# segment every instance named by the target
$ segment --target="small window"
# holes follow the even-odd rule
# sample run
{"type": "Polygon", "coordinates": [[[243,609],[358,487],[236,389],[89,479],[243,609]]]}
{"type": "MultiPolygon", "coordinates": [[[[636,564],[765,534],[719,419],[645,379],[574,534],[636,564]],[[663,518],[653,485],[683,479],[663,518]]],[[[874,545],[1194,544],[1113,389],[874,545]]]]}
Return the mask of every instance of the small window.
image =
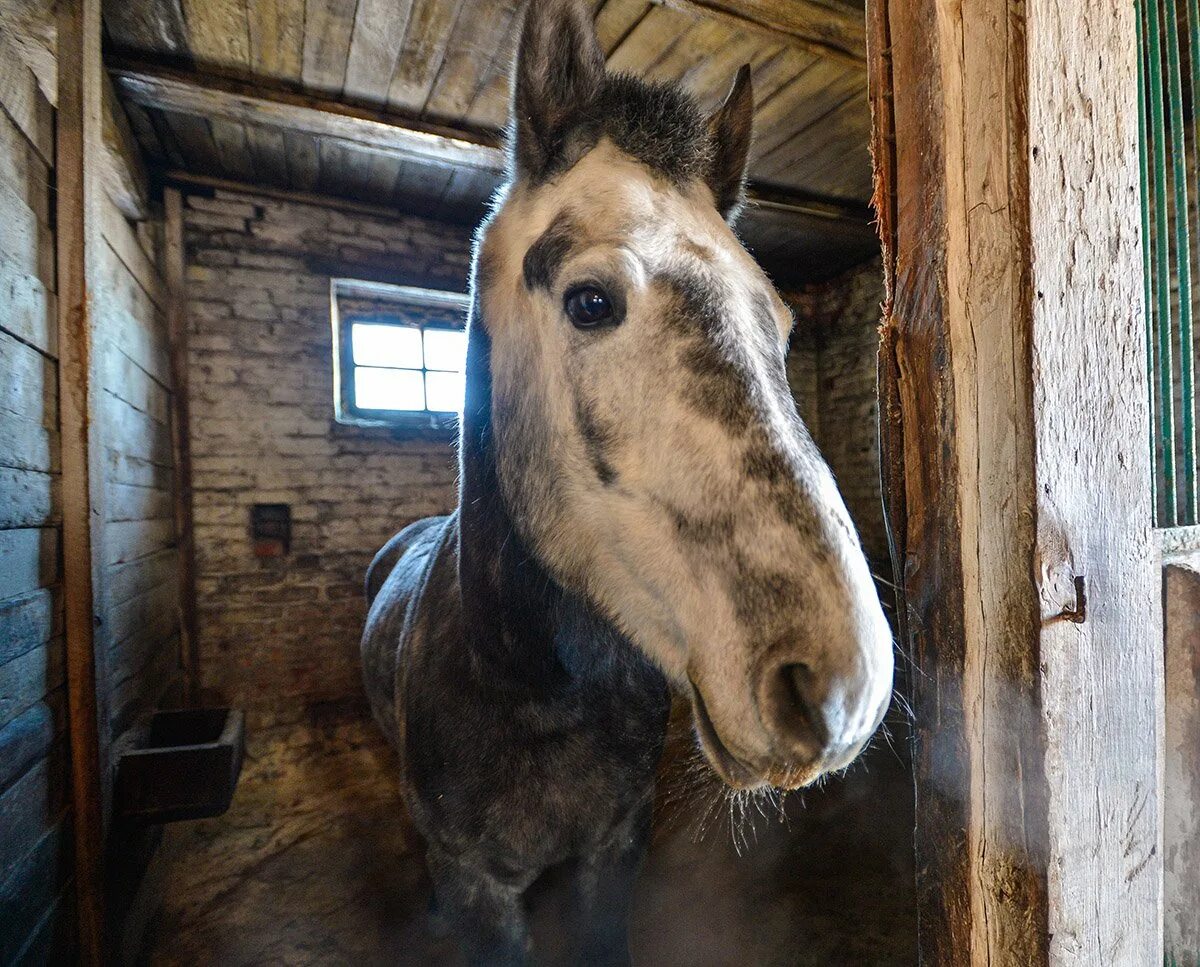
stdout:
{"type": "Polygon", "coordinates": [[[338,421],[359,425],[389,425],[416,428],[448,429],[456,425],[464,401],[467,297],[460,293],[340,279],[333,282],[332,293],[335,352],[336,409],[338,421]]]}

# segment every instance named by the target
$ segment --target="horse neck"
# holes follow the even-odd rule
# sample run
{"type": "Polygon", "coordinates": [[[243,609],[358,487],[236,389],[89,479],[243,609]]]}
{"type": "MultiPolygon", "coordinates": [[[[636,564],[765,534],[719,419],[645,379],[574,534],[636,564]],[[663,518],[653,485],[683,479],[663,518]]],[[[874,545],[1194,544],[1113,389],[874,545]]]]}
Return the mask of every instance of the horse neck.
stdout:
{"type": "Polygon", "coordinates": [[[458,552],[459,580],[469,647],[476,651],[490,674],[510,682],[543,687],[560,679],[565,673],[554,646],[565,594],[516,532],[499,486],[492,421],[491,344],[480,321],[477,294],[468,328],[465,402],[460,434],[459,543],[458,552]]]}

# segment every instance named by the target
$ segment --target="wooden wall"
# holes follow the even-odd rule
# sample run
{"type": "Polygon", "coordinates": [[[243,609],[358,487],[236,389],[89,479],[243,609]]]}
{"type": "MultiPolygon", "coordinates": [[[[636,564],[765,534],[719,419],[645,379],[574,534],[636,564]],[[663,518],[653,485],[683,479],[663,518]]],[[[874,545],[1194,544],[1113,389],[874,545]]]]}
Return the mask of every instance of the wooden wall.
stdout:
{"type": "Polygon", "coordinates": [[[54,236],[52,208],[53,113],[29,71],[13,55],[10,38],[0,32],[0,249],[0,298],[6,306],[0,317],[0,830],[0,962],[40,962],[66,956],[73,902],[71,887],[71,822],[69,796],[60,549],[62,507],[60,498],[54,236]]]}
{"type": "MultiPolygon", "coordinates": [[[[14,50],[14,40],[0,28],[0,297],[5,307],[0,321],[0,830],[0,962],[65,963],[73,957],[75,911],[69,730],[65,686],[59,342],[56,230],[55,112],[14,50]]],[[[170,378],[165,317],[166,295],[159,271],[160,226],[153,217],[134,228],[107,195],[101,199],[100,249],[95,255],[103,284],[91,294],[96,436],[102,443],[88,458],[100,467],[101,493],[92,504],[101,511],[98,597],[93,601],[106,673],[97,683],[103,745],[119,751],[143,716],[161,704],[177,702],[180,679],[179,616],[172,473],[170,378]]],[[[111,772],[101,774],[103,797],[111,788],[111,772]]]]}

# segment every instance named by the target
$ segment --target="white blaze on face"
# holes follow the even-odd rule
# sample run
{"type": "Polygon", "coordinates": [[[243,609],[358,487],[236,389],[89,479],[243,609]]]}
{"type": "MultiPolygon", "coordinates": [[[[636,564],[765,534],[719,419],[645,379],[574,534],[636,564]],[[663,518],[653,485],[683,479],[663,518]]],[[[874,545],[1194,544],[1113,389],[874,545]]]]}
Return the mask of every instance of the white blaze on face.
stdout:
{"type": "Polygon", "coordinates": [[[696,688],[717,739],[704,744],[720,769],[721,749],[746,771],[725,778],[741,783],[767,778],[790,786],[849,760],[876,727],[891,689],[891,639],[861,549],[831,475],[796,415],[782,372],[791,317],[765,276],[715,209],[707,187],[673,187],[604,141],[558,179],[530,190],[518,183],[505,197],[481,239],[481,317],[492,342],[493,413],[501,487],[521,534],[560,581],[583,592],[684,689],[696,688]],[[812,756],[777,706],[796,696],[775,686],[779,676],[807,675],[830,739],[812,756]],[[564,314],[564,298],[579,285],[599,285],[622,310],[621,324],[580,331],[564,314]],[[548,232],[555,238],[544,276],[528,284],[525,258],[548,232]]]}

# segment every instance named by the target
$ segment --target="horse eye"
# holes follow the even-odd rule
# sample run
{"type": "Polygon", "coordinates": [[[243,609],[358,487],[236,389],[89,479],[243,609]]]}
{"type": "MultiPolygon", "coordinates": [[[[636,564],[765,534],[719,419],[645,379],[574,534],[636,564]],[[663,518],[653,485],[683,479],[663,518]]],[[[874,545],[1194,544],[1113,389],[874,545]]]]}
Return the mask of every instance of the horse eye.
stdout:
{"type": "Polygon", "coordinates": [[[607,294],[601,289],[593,285],[576,287],[568,292],[564,299],[564,309],[568,317],[577,328],[591,328],[612,321],[614,313],[612,304],[607,294]]]}

